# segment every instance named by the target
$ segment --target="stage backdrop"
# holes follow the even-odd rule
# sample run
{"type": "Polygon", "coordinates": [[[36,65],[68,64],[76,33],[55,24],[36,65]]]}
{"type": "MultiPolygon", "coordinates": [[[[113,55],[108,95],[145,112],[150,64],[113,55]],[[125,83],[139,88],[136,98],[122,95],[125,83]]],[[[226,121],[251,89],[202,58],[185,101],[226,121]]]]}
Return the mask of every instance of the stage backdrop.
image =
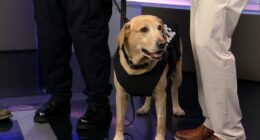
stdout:
{"type": "Polygon", "coordinates": [[[34,13],[32,0],[0,0],[0,51],[13,50],[22,50],[35,49],[35,47],[36,41],[35,36],[34,13]]]}

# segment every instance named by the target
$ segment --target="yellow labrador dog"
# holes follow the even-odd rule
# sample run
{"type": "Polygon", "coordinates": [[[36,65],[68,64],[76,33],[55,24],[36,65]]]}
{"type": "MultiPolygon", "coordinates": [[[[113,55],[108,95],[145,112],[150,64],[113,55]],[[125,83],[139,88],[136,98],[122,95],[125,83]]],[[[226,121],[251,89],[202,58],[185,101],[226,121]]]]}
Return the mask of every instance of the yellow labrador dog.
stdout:
{"type": "MultiPolygon", "coordinates": [[[[128,23],[127,22],[121,30],[118,36],[118,44],[119,46],[118,55],[115,59],[126,73],[131,76],[135,76],[142,75],[149,73],[155,69],[160,69],[158,65],[162,65],[163,67],[159,75],[158,82],[157,80],[152,92],[152,97],[146,97],[144,105],[136,112],[139,114],[145,114],[149,112],[152,98],[153,97],[155,101],[156,113],[157,117],[156,140],[165,140],[166,122],[166,95],[167,77],[172,78],[174,85],[172,88],[173,110],[174,114],[179,115],[184,115],[185,113],[182,109],[179,104],[178,97],[178,89],[180,86],[182,79],[182,58],[176,63],[176,67],[174,71],[168,75],[169,68],[169,64],[165,63],[165,65],[162,64],[164,59],[164,54],[168,52],[166,52],[167,41],[167,37],[165,31],[164,25],[161,19],[155,16],[149,15],[143,15],[132,18],[128,23]]],[[[116,88],[116,133],[113,140],[124,140],[124,122],[127,108],[128,96],[129,91],[131,91],[131,88],[126,90],[120,81],[119,77],[122,72],[118,72],[114,71],[114,84],[116,88]]],[[[139,91],[143,89],[142,84],[136,84],[135,90],[139,91]]]]}

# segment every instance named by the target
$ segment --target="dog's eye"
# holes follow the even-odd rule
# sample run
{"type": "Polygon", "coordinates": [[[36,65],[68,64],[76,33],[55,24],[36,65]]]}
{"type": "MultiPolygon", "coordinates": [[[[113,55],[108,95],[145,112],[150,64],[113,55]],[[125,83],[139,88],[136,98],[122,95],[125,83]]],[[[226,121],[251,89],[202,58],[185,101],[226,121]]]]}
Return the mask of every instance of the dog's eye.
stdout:
{"type": "Polygon", "coordinates": [[[146,33],[150,30],[149,29],[148,27],[142,27],[140,30],[141,32],[146,33]]]}

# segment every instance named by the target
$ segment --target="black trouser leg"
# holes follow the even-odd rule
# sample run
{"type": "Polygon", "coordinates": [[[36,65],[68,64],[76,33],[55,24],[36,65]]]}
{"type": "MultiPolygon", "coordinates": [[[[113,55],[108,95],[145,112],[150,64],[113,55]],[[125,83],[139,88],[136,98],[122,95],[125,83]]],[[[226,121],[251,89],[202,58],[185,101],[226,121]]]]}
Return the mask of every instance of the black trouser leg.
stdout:
{"type": "Polygon", "coordinates": [[[70,99],[71,95],[72,77],[72,72],[69,64],[71,56],[71,47],[72,43],[67,29],[66,21],[66,17],[63,6],[61,1],[59,0],[54,4],[55,0],[34,0],[35,11],[35,15],[37,27],[38,39],[38,45],[40,60],[40,65],[42,70],[43,76],[44,81],[47,92],[51,93],[53,98],[57,98],[62,100],[66,99],[70,99]]]}
{"type": "Polygon", "coordinates": [[[84,92],[87,96],[87,101],[88,105],[97,105],[108,104],[107,96],[109,96],[111,91],[111,85],[109,81],[111,69],[111,59],[108,44],[108,34],[109,32],[108,25],[112,12],[112,0],[87,0],[83,1],[75,0],[64,0],[65,10],[66,8],[67,21],[68,29],[74,45],[75,50],[78,60],[85,82],[86,87],[84,92]]]}

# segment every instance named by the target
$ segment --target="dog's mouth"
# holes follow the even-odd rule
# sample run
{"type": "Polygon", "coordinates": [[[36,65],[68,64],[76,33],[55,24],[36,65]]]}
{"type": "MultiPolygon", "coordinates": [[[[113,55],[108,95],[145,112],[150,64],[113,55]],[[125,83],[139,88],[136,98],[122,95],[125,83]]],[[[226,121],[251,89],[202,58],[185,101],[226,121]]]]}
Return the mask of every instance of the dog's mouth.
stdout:
{"type": "Polygon", "coordinates": [[[154,59],[157,59],[158,60],[162,58],[164,52],[165,51],[161,50],[154,52],[149,52],[149,51],[145,49],[141,49],[143,53],[149,56],[154,59]]]}

